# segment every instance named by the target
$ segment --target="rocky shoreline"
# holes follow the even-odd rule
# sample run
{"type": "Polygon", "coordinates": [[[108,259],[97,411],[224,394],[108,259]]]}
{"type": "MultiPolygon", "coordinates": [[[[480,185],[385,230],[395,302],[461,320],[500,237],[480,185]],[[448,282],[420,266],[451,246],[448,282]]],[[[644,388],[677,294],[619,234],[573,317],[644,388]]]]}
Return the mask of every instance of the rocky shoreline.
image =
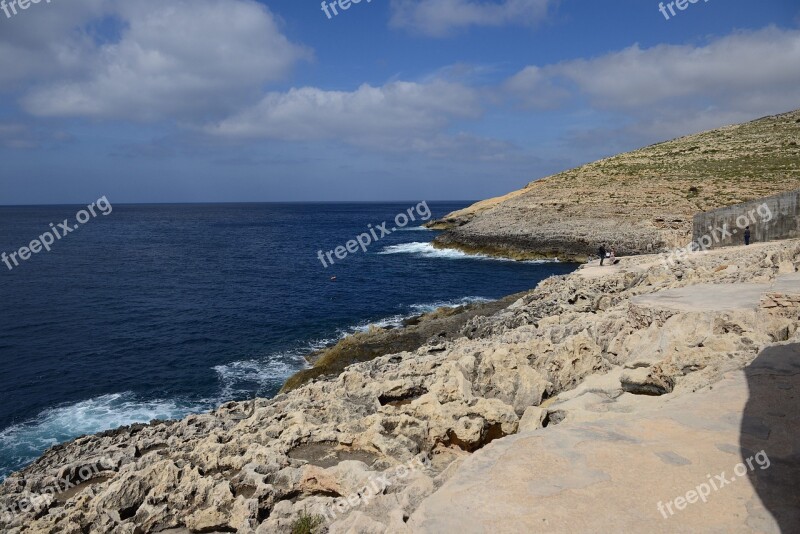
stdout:
{"type": "Polygon", "coordinates": [[[497,300],[452,307],[441,307],[431,312],[408,318],[398,327],[383,328],[372,325],[368,331],[352,334],[340,340],[331,346],[313,352],[305,357],[312,367],[300,371],[288,379],[280,393],[286,393],[312,380],[336,377],[350,365],[371,360],[384,355],[416,350],[427,343],[444,347],[446,342],[461,337],[470,337],[476,334],[474,327],[469,326],[472,319],[479,316],[490,316],[511,305],[524,294],[520,293],[507,296],[497,300]]]}
{"type": "Polygon", "coordinates": [[[524,188],[501,197],[485,200],[428,223],[429,228],[443,230],[434,242],[435,246],[459,249],[463,251],[521,259],[558,258],[563,261],[583,262],[594,256],[600,244],[616,248],[619,256],[658,253],[689,244],[692,233],[692,218],[696,213],[781,193],[797,188],[800,181],[800,109],[791,112],[676,139],[598,161],[529,183],[524,188]]]}
{"type": "MultiPolygon", "coordinates": [[[[620,418],[649,407],[648,399],[682,399],[713,386],[728,374],[749,365],[765,348],[800,339],[799,285],[800,241],[795,240],[693,254],[669,266],[662,255],[627,257],[614,267],[587,266],[570,275],[553,277],[490,313],[474,313],[450,337],[351,365],[335,376],[321,376],[273,399],[227,404],[210,413],[190,416],[180,421],[156,421],[80,438],[50,449],[38,460],[0,485],[0,529],[4,532],[123,532],[229,532],[252,533],[295,532],[435,532],[441,522],[431,516],[436,499],[476,451],[488,453],[506,442],[504,436],[545,433],[579,424],[596,412],[595,404],[624,406],[620,418]]],[[[482,485],[481,479],[467,479],[467,485],[482,485]]]]}

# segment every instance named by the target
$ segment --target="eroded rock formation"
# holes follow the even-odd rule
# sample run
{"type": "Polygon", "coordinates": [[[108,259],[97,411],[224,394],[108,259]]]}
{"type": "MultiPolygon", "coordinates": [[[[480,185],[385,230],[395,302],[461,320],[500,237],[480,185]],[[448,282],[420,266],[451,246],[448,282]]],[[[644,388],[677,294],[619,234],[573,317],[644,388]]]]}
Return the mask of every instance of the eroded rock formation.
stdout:
{"type": "Polygon", "coordinates": [[[213,412],[171,421],[126,427],[53,447],[38,461],[5,480],[0,491],[0,529],[4,532],[94,533],[187,532],[287,533],[302,517],[321,517],[328,532],[413,532],[407,521],[422,502],[442,486],[471,454],[519,431],[579,422],[587,418],[586,403],[601,404],[626,395],[632,410],[651,395],[683,396],[718,380],[727,372],[744,367],[766,346],[798,337],[797,272],[800,261],[800,240],[699,253],[667,266],[658,255],[626,258],[614,267],[586,267],[571,275],[550,278],[509,306],[490,316],[474,316],[463,326],[462,337],[352,365],[339,376],[309,383],[272,399],[259,399],[251,416],[250,402],[230,403],[213,412]],[[69,494],[45,491],[66,478],[75,479],[87,467],[94,474],[69,494]]]}

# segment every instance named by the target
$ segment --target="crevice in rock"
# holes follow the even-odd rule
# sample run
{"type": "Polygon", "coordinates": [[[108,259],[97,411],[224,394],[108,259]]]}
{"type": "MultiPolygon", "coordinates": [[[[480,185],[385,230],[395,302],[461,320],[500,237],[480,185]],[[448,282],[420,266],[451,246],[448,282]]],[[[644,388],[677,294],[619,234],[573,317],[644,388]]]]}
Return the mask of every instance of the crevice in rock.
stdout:
{"type": "Polygon", "coordinates": [[[233,533],[237,532],[237,529],[231,527],[226,525],[225,526],[219,525],[217,526],[210,526],[210,527],[198,530],[192,530],[191,532],[198,534],[215,533],[222,533],[220,532],[229,533],[233,533]]]}
{"type": "Polygon", "coordinates": [[[494,423],[487,428],[484,434],[484,438],[481,447],[485,446],[495,440],[507,436],[502,430],[502,425],[499,423],[494,423]]]}
{"type": "Polygon", "coordinates": [[[447,433],[446,438],[442,443],[446,446],[450,446],[454,445],[467,452],[472,452],[476,449],[469,444],[459,439],[453,430],[449,430],[447,433]]]}
{"type": "Polygon", "coordinates": [[[396,395],[389,394],[381,395],[378,400],[381,406],[385,406],[387,405],[396,407],[408,404],[427,393],[426,389],[419,387],[413,387],[405,393],[396,395]]]}
{"type": "Polygon", "coordinates": [[[545,428],[551,425],[556,425],[562,422],[566,417],[567,413],[562,410],[555,410],[547,413],[542,423],[542,427],[545,428]]]}
{"type": "Polygon", "coordinates": [[[471,443],[460,439],[453,429],[448,430],[446,437],[441,443],[447,447],[456,446],[466,452],[472,453],[484,447],[493,441],[509,435],[502,431],[502,425],[499,423],[493,423],[484,429],[478,442],[471,443]]]}
{"type": "Polygon", "coordinates": [[[264,522],[270,517],[272,509],[270,506],[264,507],[259,506],[257,513],[257,520],[259,524],[264,522]]]}
{"type": "Polygon", "coordinates": [[[323,468],[333,467],[343,461],[350,460],[357,460],[371,466],[378,460],[379,456],[372,452],[364,450],[344,448],[339,444],[335,442],[319,442],[317,443],[306,443],[298,445],[288,452],[287,456],[292,459],[304,461],[310,464],[323,468]]]}
{"type": "Polygon", "coordinates": [[[198,467],[198,471],[200,472],[201,476],[208,477],[216,475],[223,475],[227,478],[231,478],[239,472],[232,472],[235,470],[230,466],[217,466],[206,470],[198,467]]]}
{"type": "Polygon", "coordinates": [[[396,421],[383,421],[382,425],[385,431],[386,432],[390,434],[397,428],[398,424],[396,421]]]}
{"type": "Polygon", "coordinates": [[[622,387],[625,392],[637,395],[654,396],[659,396],[670,393],[673,388],[671,383],[665,382],[661,383],[647,382],[643,383],[637,382],[628,382],[626,381],[621,383],[622,387]]]}
{"type": "Polygon", "coordinates": [[[119,510],[118,513],[121,521],[125,521],[134,517],[136,513],[143,503],[141,501],[133,506],[119,510]]]}
{"type": "Polygon", "coordinates": [[[140,449],[136,447],[134,455],[135,458],[139,458],[144,456],[147,454],[161,450],[167,449],[169,445],[165,444],[156,444],[140,449]]]}

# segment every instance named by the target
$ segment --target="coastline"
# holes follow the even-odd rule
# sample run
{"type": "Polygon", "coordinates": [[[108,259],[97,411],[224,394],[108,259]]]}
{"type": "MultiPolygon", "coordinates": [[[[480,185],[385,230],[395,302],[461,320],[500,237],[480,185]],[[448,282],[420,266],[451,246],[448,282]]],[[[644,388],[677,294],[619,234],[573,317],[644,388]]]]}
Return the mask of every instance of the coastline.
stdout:
{"type": "Polygon", "coordinates": [[[436,237],[435,245],[485,254],[518,258],[555,257],[582,262],[595,255],[598,246],[615,247],[619,256],[661,253],[684,246],[693,239],[693,217],[698,213],[785,193],[797,188],[800,157],[788,157],[797,151],[796,133],[800,118],[800,111],[796,110],[743,123],[678,138],[600,160],[530,182],[524,187],[500,197],[484,200],[428,223],[427,227],[443,231],[436,237]],[[761,146],[755,153],[741,148],[746,146],[761,146]]]}
{"type": "Polygon", "coordinates": [[[209,413],[190,416],[182,420],[127,427],[59,445],[0,485],[0,507],[41,493],[50,484],[104,461],[96,479],[85,481],[69,504],[44,495],[40,509],[0,517],[4,529],[22,532],[25,527],[35,532],[90,524],[101,532],[135,527],[146,530],[187,529],[194,532],[236,530],[259,533],[288,531],[304,512],[329,517],[331,533],[367,527],[408,533],[425,518],[414,514],[430,498],[477,452],[494,450],[494,442],[506,436],[566,427],[595,415],[588,401],[598,396],[620,404],[619,418],[639,411],[653,399],[683,398],[718,382],[725,374],[749,364],[764,348],[788,341],[800,342],[795,311],[800,302],[787,298],[718,310],[719,297],[699,308],[676,309],[659,295],[712,284],[761,284],[765,295],[786,278],[784,293],[795,291],[800,255],[800,241],[794,240],[696,254],[666,269],[659,255],[628,257],[612,268],[585,266],[570,275],[551,277],[490,316],[473,315],[468,322],[474,333],[352,365],[333,379],[309,383],[271,399],[228,403],[209,413]],[[367,501],[336,508],[367,481],[418,458],[423,466],[367,501]]]}
{"type": "Polygon", "coordinates": [[[372,324],[367,331],[353,333],[339,340],[332,345],[313,352],[305,356],[311,367],[297,372],[285,382],[279,393],[287,393],[313,380],[334,378],[343,372],[349,365],[369,361],[382,356],[402,352],[412,352],[427,344],[434,350],[446,342],[471,334],[465,328],[468,322],[475,317],[495,314],[506,308],[527,292],[513,294],[496,300],[457,306],[443,306],[432,311],[407,318],[398,327],[379,327],[372,324]]]}
{"type": "Polygon", "coordinates": [[[454,232],[446,230],[438,235],[432,243],[433,247],[440,249],[458,250],[466,254],[481,255],[502,259],[506,259],[518,261],[559,261],[565,263],[573,263],[582,264],[589,261],[590,254],[570,252],[564,248],[547,251],[543,247],[530,248],[526,242],[501,241],[493,237],[484,240],[472,238],[459,238],[454,232]]]}
{"type": "MultiPolygon", "coordinates": [[[[287,393],[313,380],[329,380],[339,375],[350,365],[369,361],[388,354],[414,351],[425,345],[431,345],[433,350],[447,342],[458,338],[475,336],[476,332],[468,326],[469,322],[477,317],[494,315],[507,308],[533,289],[507,295],[494,300],[457,306],[443,306],[429,312],[407,317],[397,326],[382,327],[370,324],[368,331],[354,332],[329,345],[304,356],[310,367],[297,372],[287,379],[279,393],[287,393]]],[[[442,245],[434,240],[429,244],[436,249],[458,251],[472,257],[514,261],[554,262],[573,264],[578,268],[579,261],[561,261],[557,258],[535,253],[521,254],[514,256],[505,255],[497,251],[489,252],[442,245]]]]}
{"type": "Polygon", "coordinates": [[[321,0],[321,5],[261,0],[138,1],[130,0],[0,0],[3,110],[0,120],[0,272],[0,534],[800,534],[800,44],[800,0],[663,0],[593,4],[555,0],[387,0],[321,0]]]}
{"type": "MultiPolygon", "coordinates": [[[[76,438],[151,420],[179,420],[191,414],[205,413],[228,402],[252,399],[258,390],[260,397],[270,398],[277,394],[287,379],[307,366],[305,356],[323,347],[334,345],[345,336],[368,329],[367,318],[382,326],[400,325],[403,320],[437,310],[438,315],[451,313],[450,308],[470,303],[507,297],[509,293],[529,288],[544,276],[572,268],[562,265],[524,266],[512,261],[498,262],[483,258],[463,260],[464,254],[441,253],[431,250],[403,250],[382,255],[369,256],[389,274],[411,275],[422,273],[416,280],[380,288],[382,297],[363,299],[352,289],[361,289],[340,272],[340,283],[332,284],[324,277],[313,298],[327,300],[321,311],[332,310],[324,321],[303,321],[297,312],[278,313],[265,330],[254,330],[251,334],[254,339],[262,338],[254,352],[231,350],[221,360],[199,357],[195,369],[187,369],[186,374],[209,379],[196,389],[178,389],[181,383],[170,380],[168,386],[178,385],[174,392],[164,393],[143,391],[134,380],[127,388],[125,369],[109,387],[93,381],[100,391],[91,391],[75,399],[53,400],[41,395],[42,405],[19,417],[6,426],[0,438],[4,445],[0,472],[3,479],[38,458],[53,444],[68,442],[76,438]],[[272,343],[270,327],[274,324],[279,331],[285,330],[284,341],[272,343]],[[429,287],[430,291],[417,291],[414,287],[429,287]]],[[[402,246],[407,241],[430,241],[436,233],[426,230],[403,235],[397,241],[402,246]]],[[[372,285],[387,286],[377,277],[372,285]]],[[[295,309],[303,309],[302,299],[296,304],[295,309]]],[[[384,349],[376,354],[393,351],[384,349]]],[[[55,389],[52,396],[58,399],[55,389]]]]}

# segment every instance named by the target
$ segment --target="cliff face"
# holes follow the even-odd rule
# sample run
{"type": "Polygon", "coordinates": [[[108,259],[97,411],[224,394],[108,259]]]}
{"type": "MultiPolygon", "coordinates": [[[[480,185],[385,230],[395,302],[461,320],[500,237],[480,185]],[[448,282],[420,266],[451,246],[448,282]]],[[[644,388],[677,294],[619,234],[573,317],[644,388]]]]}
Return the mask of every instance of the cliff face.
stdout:
{"type": "Polygon", "coordinates": [[[437,245],[519,258],[556,257],[567,259],[581,259],[594,254],[600,244],[616,247],[618,252],[626,255],[661,251],[691,242],[692,217],[694,213],[800,188],[800,110],[677,139],[599,161],[530,183],[523,189],[502,197],[481,202],[432,223],[432,227],[446,230],[436,240],[437,245]]]}
{"type": "MultiPolygon", "coordinates": [[[[586,266],[572,275],[551,278],[498,313],[470,318],[457,338],[353,365],[338,376],[312,382],[273,399],[225,405],[213,412],[171,422],[155,422],[81,438],[49,450],[40,460],[0,484],[0,531],[53,533],[226,532],[256,533],[319,532],[322,524],[331,532],[421,532],[432,519],[432,507],[424,505],[475,451],[504,445],[503,436],[557,425],[562,428],[587,418],[586,402],[594,399],[600,412],[616,401],[621,418],[649,406],[654,394],[670,400],[687,396],[751,362],[763,348],[787,340],[800,342],[800,240],[716,250],[664,264],[665,256],[628,257],[613,267],[586,266]],[[425,513],[415,520],[416,509],[425,513]]],[[[569,466],[557,463],[545,483],[559,488],[578,479],[559,479],[569,466]]],[[[469,482],[470,487],[483,487],[480,477],[469,482]]]]}

